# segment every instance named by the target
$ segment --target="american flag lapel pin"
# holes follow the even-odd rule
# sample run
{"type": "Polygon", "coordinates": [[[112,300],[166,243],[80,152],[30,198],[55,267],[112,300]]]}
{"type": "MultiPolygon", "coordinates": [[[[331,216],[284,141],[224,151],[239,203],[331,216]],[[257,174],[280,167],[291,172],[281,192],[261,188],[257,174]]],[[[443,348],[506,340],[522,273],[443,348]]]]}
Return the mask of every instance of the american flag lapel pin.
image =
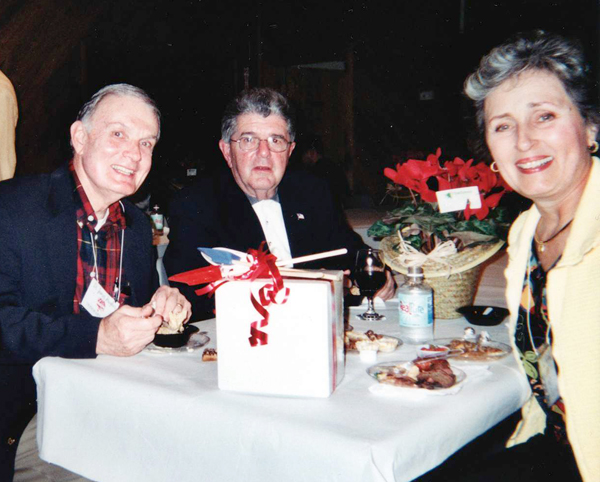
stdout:
{"type": "Polygon", "coordinates": [[[305,218],[303,214],[301,213],[296,213],[297,219],[298,220],[304,220],[305,218]]]}

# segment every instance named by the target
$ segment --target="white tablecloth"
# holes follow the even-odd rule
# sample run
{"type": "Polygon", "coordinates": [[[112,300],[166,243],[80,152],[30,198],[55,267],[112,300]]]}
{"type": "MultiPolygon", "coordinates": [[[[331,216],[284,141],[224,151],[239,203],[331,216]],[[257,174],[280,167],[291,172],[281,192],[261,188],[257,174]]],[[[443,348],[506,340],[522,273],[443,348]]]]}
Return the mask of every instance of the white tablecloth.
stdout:
{"type": "MultiPolygon", "coordinates": [[[[518,409],[524,402],[530,389],[518,373],[512,356],[489,365],[490,373],[482,378],[480,369],[466,369],[468,376],[463,388],[455,395],[418,398],[399,398],[376,395],[368,390],[375,382],[364,372],[367,367],[356,354],[347,354],[345,379],[329,399],[265,397],[220,391],[217,386],[217,362],[201,362],[202,349],[191,353],[163,354],[144,352],[130,358],[100,356],[94,360],[43,359],[33,367],[38,386],[38,441],[42,458],[94,480],[105,481],[238,481],[409,481],[442,463],[447,457],[518,409]]],[[[373,323],[359,322],[351,313],[350,322],[357,329],[399,335],[396,310],[393,306],[383,312],[389,317],[387,321],[373,323]]],[[[436,338],[461,335],[466,324],[464,320],[436,322],[436,338]]],[[[414,345],[405,345],[395,353],[379,356],[378,362],[414,358],[414,345]]],[[[215,321],[211,320],[198,324],[212,338],[207,347],[215,347],[215,321]]],[[[493,340],[506,341],[505,326],[489,328],[493,340]]]]}

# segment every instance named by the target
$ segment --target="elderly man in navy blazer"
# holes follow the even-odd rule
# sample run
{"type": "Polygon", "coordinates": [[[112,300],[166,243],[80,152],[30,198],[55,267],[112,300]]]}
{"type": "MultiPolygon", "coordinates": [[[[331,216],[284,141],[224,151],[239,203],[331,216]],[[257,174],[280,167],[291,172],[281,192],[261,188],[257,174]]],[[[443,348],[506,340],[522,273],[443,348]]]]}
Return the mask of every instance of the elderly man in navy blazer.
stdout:
{"type": "MultiPolygon", "coordinates": [[[[165,254],[164,261],[167,273],[171,275],[207,265],[196,248],[201,247],[225,247],[245,252],[251,248],[256,249],[265,240],[270,251],[281,260],[341,248],[348,248],[348,255],[295,266],[301,268],[352,269],[356,251],[364,246],[361,240],[348,226],[334,203],[328,187],[325,182],[304,172],[286,172],[289,158],[295,148],[293,119],[289,103],[283,95],[269,88],[257,88],[242,92],[227,106],[222,120],[219,147],[231,172],[225,172],[212,178],[201,179],[178,194],[171,204],[169,213],[170,243],[165,254]]],[[[192,301],[194,319],[213,317],[214,303],[207,296],[196,297],[193,289],[180,284],[180,290],[192,301]]],[[[394,284],[389,275],[387,283],[378,295],[385,299],[393,296],[394,284]]]]}
{"type": "MultiPolygon", "coordinates": [[[[35,385],[31,373],[32,365],[42,357],[93,358],[98,354],[129,356],[138,353],[151,341],[162,322],[171,312],[192,311],[188,301],[174,288],[158,287],[152,244],[151,227],[146,215],[125,199],[139,188],[151,168],[153,149],[159,138],[160,116],[155,104],[141,89],[125,84],[118,84],[103,88],[83,107],[70,130],[74,159],[51,174],[10,180],[0,183],[0,365],[0,481],[12,481],[14,457],[22,432],[36,411],[35,385]]],[[[20,445],[17,460],[17,475],[23,450],[24,470],[36,457],[34,420],[27,429],[21,441],[29,440],[31,446],[20,445]]],[[[34,480],[55,480],[44,476],[44,467],[36,469],[34,480]]]]}

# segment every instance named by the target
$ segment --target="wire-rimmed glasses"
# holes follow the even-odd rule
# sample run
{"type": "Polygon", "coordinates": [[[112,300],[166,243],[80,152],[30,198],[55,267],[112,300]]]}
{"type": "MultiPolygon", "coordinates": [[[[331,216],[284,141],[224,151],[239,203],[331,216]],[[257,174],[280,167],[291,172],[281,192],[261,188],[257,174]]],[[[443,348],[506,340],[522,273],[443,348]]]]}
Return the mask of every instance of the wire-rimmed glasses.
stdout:
{"type": "Polygon", "coordinates": [[[255,136],[247,135],[242,135],[238,140],[230,139],[231,142],[238,143],[239,148],[243,151],[254,151],[258,149],[261,141],[267,141],[269,149],[274,152],[284,152],[288,147],[292,143],[281,136],[274,135],[264,139],[255,136]]]}

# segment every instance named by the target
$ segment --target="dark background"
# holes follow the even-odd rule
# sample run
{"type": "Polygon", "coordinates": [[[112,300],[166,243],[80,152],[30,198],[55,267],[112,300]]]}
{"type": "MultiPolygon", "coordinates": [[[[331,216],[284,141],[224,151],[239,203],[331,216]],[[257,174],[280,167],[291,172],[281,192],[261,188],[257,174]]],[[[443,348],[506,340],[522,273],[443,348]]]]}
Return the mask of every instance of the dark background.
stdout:
{"type": "Polygon", "coordinates": [[[97,90],[108,83],[127,82],[144,88],[156,99],[163,114],[163,135],[156,152],[150,189],[160,189],[166,182],[186,183],[186,169],[193,166],[201,174],[224,165],[217,147],[221,114],[227,101],[245,86],[273,86],[288,94],[299,110],[299,148],[304,134],[315,133],[323,137],[326,154],[345,171],[354,191],[378,203],[385,187],[382,168],[393,165],[392,156],[424,155],[441,146],[444,159],[456,157],[470,158],[468,120],[470,110],[460,91],[466,75],[474,69],[483,54],[515,32],[540,28],[579,38],[587,51],[595,75],[598,79],[599,0],[493,0],[297,1],[131,0],[2,0],[0,4],[0,68],[13,81],[19,100],[20,114],[17,143],[17,176],[51,171],[70,157],[68,129],[80,106],[97,90]],[[324,62],[338,62],[317,69],[301,67],[324,62]],[[420,100],[422,95],[434,94],[431,100],[420,100]]]}

